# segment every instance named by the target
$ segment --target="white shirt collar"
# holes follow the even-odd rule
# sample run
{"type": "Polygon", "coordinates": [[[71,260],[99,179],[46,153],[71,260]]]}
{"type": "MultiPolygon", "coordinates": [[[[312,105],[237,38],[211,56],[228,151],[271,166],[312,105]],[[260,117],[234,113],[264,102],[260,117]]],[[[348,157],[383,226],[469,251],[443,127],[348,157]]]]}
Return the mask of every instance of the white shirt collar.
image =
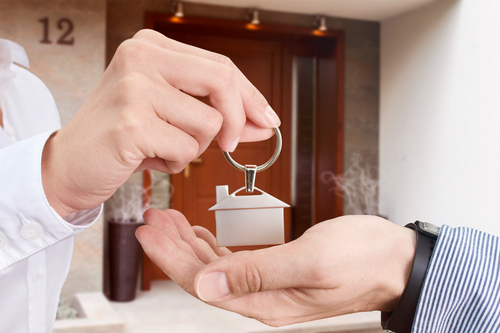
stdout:
{"type": "Polygon", "coordinates": [[[16,43],[5,39],[0,39],[0,63],[7,63],[9,67],[11,63],[16,63],[23,66],[23,67],[30,68],[29,59],[23,47],[16,43]]]}
{"type": "Polygon", "coordinates": [[[3,130],[10,128],[7,123],[6,110],[4,102],[5,98],[5,93],[16,76],[15,72],[11,68],[12,64],[16,63],[27,68],[30,66],[28,57],[23,47],[16,43],[5,39],[0,39],[0,108],[2,111],[2,116],[4,125],[4,129],[0,128],[1,135],[0,136],[0,148],[6,146],[8,142],[6,141],[7,137],[6,132],[3,130]]]}

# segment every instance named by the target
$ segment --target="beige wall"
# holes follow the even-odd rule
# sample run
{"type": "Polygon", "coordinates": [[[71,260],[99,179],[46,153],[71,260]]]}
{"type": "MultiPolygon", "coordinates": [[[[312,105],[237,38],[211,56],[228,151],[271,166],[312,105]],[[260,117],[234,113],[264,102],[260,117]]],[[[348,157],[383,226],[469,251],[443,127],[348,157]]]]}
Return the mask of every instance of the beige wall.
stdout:
{"type": "MultiPolygon", "coordinates": [[[[0,38],[13,40],[24,47],[30,59],[31,71],[43,80],[53,94],[60,112],[62,125],[67,124],[87,98],[99,80],[104,70],[105,26],[105,14],[106,6],[104,0],[59,0],[34,1],[24,0],[0,0],[0,38]],[[62,35],[56,24],[62,17],[73,21],[74,29],[70,36],[74,38],[74,45],[60,45],[55,42],[62,35]],[[49,37],[53,44],[40,44],[43,37],[43,25],[38,19],[49,18],[49,37]]],[[[89,229],[77,235],[72,263],[62,296],[68,298],[76,292],[91,291],[98,291],[102,289],[102,219],[89,229]]]]}
{"type": "Polygon", "coordinates": [[[498,212],[500,196],[500,26],[498,17],[500,2],[485,0],[463,0],[459,1],[440,1],[415,11],[382,22],[381,100],[380,177],[381,181],[380,202],[381,211],[397,223],[402,225],[418,219],[440,225],[467,226],[500,236],[500,218],[498,212]]]}

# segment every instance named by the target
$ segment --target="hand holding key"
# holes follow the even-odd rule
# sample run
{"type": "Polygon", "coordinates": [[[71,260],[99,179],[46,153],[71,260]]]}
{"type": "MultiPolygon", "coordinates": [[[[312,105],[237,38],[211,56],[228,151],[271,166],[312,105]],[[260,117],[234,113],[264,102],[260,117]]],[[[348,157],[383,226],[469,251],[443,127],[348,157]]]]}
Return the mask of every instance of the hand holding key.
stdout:
{"type": "Polygon", "coordinates": [[[168,173],[178,173],[192,160],[199,157],[216,135],[221,149],[232,152],[240,141],[262,140],[272,136],[272,128],[280,125],[280,121],[266,100],[227,57],[177,42],[151,30],[142,30],[132,38],[122,43],[95,90],[68,125],[61,129],[46,142],[42,162],[42,174],[44,190],[52,207],[63,217],[76,211],[93,207],[105,201],[134,172],[149,168],[168,173]],[[206,96],[210,101],[210,107],[192,96],[206,96]]]}

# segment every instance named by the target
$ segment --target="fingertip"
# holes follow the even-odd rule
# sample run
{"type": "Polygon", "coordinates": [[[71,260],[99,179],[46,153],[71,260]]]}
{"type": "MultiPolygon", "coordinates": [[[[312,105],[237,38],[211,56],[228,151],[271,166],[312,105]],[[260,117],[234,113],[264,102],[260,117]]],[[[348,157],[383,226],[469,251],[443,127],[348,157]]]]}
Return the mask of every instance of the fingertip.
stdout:
{"type": "Polygon", "coordinates": [[[151,231],[150,228],[152,227],[145,225],[143,225],[136,229],[135,234],[136,238],[143,247],[144,247],[143,242],[146,244],[147,244],[147,239],[149,236],[151,231]]]}
{"type": "Polygon", "coordinates": [[[267,105],[264,111],[264,115],[269,126],[274,127],[278,127],[281,125],[281,121],[277,114],[276,113],[271,107],[270,105],[267,105]]]}
{"type": "Polygon", "coordinates": [[[220,271],[216,271],[198,275],[196,278],[195,291],[199,298],[204,301],[209,302],[220,300],[230,294],[230,290],[228,285],[227,278],[225,272],[220,271]]]}
{"type": "Polygon", "coordinates": [[[174,219],[179,219],[186,220],[186,218],[180,211],[173,209],[167,209],[163,211],[171,218],[174,219]]]}
{"type": "Polygon", "coordinates": [[[152,213],[150,212],[154,209],[152,208],[148,209],[143,213],[143,218],[145,221],[145,223],[147,223],[147,219],[148,221],[152,213]]]}
{"type": "Polygon", "coordinates": [[[259,127],[249,121],[248,121],[240,138],[240,142],[250,142],[263,141],[272,138],[275,134],[274,130],[270,128],[265,128],[259,127]]]}
{"type": "Polygon", "coordinates": [[[143,218],[146,224],[150,224],[151,221],[157,218],[160,218],[161,214],[162,216],[162,211],[154,208],[150,208],[143,213],[143,218]]]}
{"type": "Polygon", "coordinates": [[[238,145],[239,143],[240,137],[236,138],[231,144],[229,150],[229,152],[234,152],[234,151],[238,145]]]}
{"type": "Polygon", "coordinates": [[[219,133],[217,140],[219,144],[219,146],[224,152],[228,152],[230,153],[234,152],[238,145],[240,141],[240,136],[239,136],[235,139],[225,139],[223,134],[219,133]]]}
{"type": "Polygon", "coordinates": [[[140,226],[142,227],[137,228],[135,232],[135,235],[139,242],[140,242],[140,240],[143,236],[143,229],[142,231],[143,226],[140,226]]]}

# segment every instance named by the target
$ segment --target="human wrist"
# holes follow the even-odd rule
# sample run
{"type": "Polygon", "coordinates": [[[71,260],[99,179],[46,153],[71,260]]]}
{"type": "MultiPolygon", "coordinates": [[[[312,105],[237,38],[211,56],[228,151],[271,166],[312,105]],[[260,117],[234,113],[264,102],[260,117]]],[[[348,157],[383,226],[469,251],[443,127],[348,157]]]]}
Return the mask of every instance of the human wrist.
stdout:
{"type": "Polygon", "coordinates": [[[58,161],[57,157],[59,154],[59,148],[57,142],[59,138],[59,132],[54,132],[45,143],[42,155],[41,172],[43,189],[48,202],[53,209],[63,218],[68,216],[78,210],[64,203],[62,199],[65,195],[65,188],[63,180],[63,172],[61,172],[61,161],[58,161]]]}
{"type": "Polygon", "coordinates": [[[381,304],[380,311],[391,312],[396,308],[408,282],[410,276],[416,248],[416,233],[412,230],[404,227],[396,226],[391,245],[391,253],[393,257],[391,261],[391,265],[386,268],[389,275],[385,281],[386,295],[387,295],[386,302],[381,304]]]}

